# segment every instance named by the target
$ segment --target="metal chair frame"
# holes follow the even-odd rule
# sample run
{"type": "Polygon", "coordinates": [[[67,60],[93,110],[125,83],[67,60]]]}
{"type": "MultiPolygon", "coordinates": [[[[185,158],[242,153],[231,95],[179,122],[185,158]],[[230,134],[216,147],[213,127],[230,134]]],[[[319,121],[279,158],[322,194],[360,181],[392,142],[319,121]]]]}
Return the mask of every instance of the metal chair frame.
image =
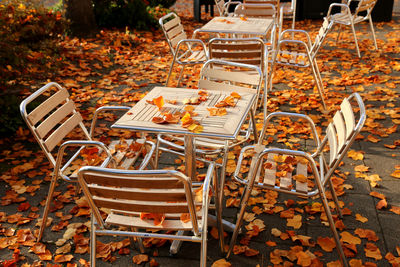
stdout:
{"type": "MultiPolygon", "coordinates": [[[[207,171],[203,186],[201,210],[195,209],[201,205],[195,202],[194,189],[190,178],[178,171],[172,170],[145,170],[139,171],[112,169],[93,167],[82,167],[78,174],[78,180],[91,208],[90,252],[91,266],[95,266],[96,254],[96,235],[137,237],[140,243],[142,238],[153,238],[197,242],[201,243],[200,266],[205,267],[207,262],[207,221],[210,202],[210,189],[218,196],[218,191],[210,185],[215,183],[214,163],[211,163],[207,171]],[[160,226],[138,219],[142,212],[164,214],[166,219],[160,226]],[[141,232],[140,229],[152,229],[157,230],[178,231],[177,235],[173,234],[154,232],[141,232]],[[106,219],[102,218],[99,208],[104,207],[111,210],[106,219]],[[182,213],[189,213],[190,221],[185,223],[179,220],[182,213]],[[133,231],[112,229],[111,226],[125,226],[133,231]],[[180,235],[181,230],[192,231],[192,235],[180,235]]],[[[142,254],[144,246],[140,246],[142,254]]]]}
{"type": "MultiPolygon", "coordinates": [[[[239,212],[234,233],[232,237],[227,255],[228,258],[231,253],[239,232],[249,197],[254,186],[307,198],[319,195],[322,201],[327,218],[336,243],[336,247],[341,260],[344,266],[348,266],[331,213],[325,193],[324,187],[329,186],[339,216],[342,217],[337,197],[332,184],[331,177],[362,128],[366,119],[366,114],[364,104],[359,94],[354,93],[342,102],[340,110],[338,110],[326,130],[327,133],[321,143],[314,124],[311,118],[302,114],[282,112],[276,112],[269,114],[264,125],[258,144],[247,146],[242,149],[234,176],[237,181],[245,185],[245,189],[242,195],[239,212]],[[312,154],[302,151],[274,148],[266,148],[262,143],[271,119],[276,117],[290,117],[300,119],[304,119],[310,126],[315,143],[317,147],[316,152],[312,154]],[[266,157],[268,161],[274,162],[274,154],[289,155],[305,159],[311,167],[311,171],[313,175],[317,187],[310,192],[306,182],[301,187],[296,180],[296,186],[292,185],[293,181],[285,182],[286,186],[282,186],[282,179],[288,177],[281,177],[281,185],[276,185],[275,176],[275,172],[271,183],[256,180],[260,174],[262,163],[266,157]],[[254,151],[247,179],[243,179],[240,175],[240,171],[244,156],[250,150],[254,151]],[[358,121],[356,122],[353,110],[357,110],[349,102],[353,100],[357,101],[359,112],[358,121]],[[328,163],[323,151],[328,145],[330,149],[329,161],[328,163]],[[319,162],[319,170],[318,170],[316,162],[319,162]]],[[[307,178],[307,165],[302,162],[302,168],[307,178]]],[[[299,173],[299,165],[297,165],[297,173],[299,173]]]]}
{"type": "Polygon", "coordinates": [[[324,98],[325,89],[324,88],[316,57],[318,52],[331,28],[332,28],[333,22],[325,19],[315,39],[313,44],[309,35],[305,30],[296,30],[289,29],[282,32],[280,36],[276,50],[267,55],[267,62],[269,62],[269,55],[272,55],[271,68],[268,80],[268,85],[271,91],[272,89],[272,78],[275,65],[282,65],[303,68],[311,68],[314,79],[319,92],[324,110],[326,110],[326,106],[324,98]],[[305,35],[307,42],[300,40],[293,39],[296,33],[305,35]],[[281,48],[290,44],[294,51],[286,51],[281,48]]]}
{"type": "MultiPolygon", "coordinates": [[[[372,20],[371,13],[377,1],[378,0],[342,0],[342,3],[332,3],[329,8],[327,15],[328,20],[332,21],[335,24],[350,26],[351,28],[358,56],[358,57],[362,57],[360,53],[356,34],[355,29],[355,24],[368,20],[372,34],[375,47],[376,51],[378,48],[374,29],[372,20]],[[359,2],[355,10],[354,14],[351,13],[350,4],[355,1],[359,2]],[[333,7],[341,7],[341,11],[339,13],[331,14],[333,7]],[[359,13],[366,11],[366,15],[359,15],[359,13]]],[[[338,32],[337,40],[339,40],[341,31],[338,32]]]]}
{"type": "Polygon", "coordinates": [[[164,16],[159,19],[159,23],[163,31],[166,38],[172,54],[173,55],[173,59],[171,63],[170,68],[165,85],[168,86],[169,80],[175,64],[176,63],[182,66],[179,76],[177,88],[178,87],[182,78],[183,72],[186,65],[196,65],[205,63],[208,59],[206,47],[202,40],[198,39],[195,39],[196,32],[195,30],[193,34],[192,39],[188,39],[185,31],[179,17],[176,13],[172,12],[164,16]],[[202,50],[194,50],[195,47],[200,47],[202,50]]]}
{"type": "Polygon", "coordinates": [[[239,1],[234,1],[228,0],[230,1],[225,2],[225,0],[215,0],[215,4],[220,15],[220,16],[225,17],[229,17],[233,16],[233,15],[232,11],[230,14],[229,9],[231,5],[236,5],[242,3],[239,1]]]}
{"type": "MultiPolygon", "coordinates": [[[[71,164],[80,154],[85,147],[98,147],[100,151],[104,151],[108,156],[100,166],[105,167],[111,164],[116,165],[118,164],[107,146],[102,142],[93,140],[93,137],[97,122],[98,115],[102,112],[113,110],[124,110],[128,111],[131,108],[122,106],[107,106],[98,108],[95,112],[91,124],[90,131],[88,132],[83,122],[82,116],[75,108],[74,102],[70,99],[67,90],[55,82],[51,82],[42,87],[21,102],[20,107],[21,114],[27,125],[47,158],[54,169],[52,176],[41,225],[38,236],[38,242],[42,238],[46,223],[57,180],[59,178],[69,182],[77,182],[77,177],[65,175],[64,173],[71,164]],[[52,153],[60,142],[71,132],[77,128],[81,130],[86,140],[70,140],[63,142],[59,147],[55,158],[52,153]],[[33,101],[42,96],[48,94],[53,87],[57,92],[53,94],[37,107],[28,113],[27,106],[33,101]],[[77,147],[77,151],[72,156],[68,156],[64,165],[65,150],[70,147],[77,147]]],[[[144,169],[148,164],[155,149],[155,144],[149,141],[142,141],[151,147],[138,169],[144,169]]]]}
{"type": "MultiPolygon", "coordinates": [[[[241,16],[253,18],[269,18],[273,20],[273,25],[270,31],[270,38],[263,36],[264,43],[272,43],[268,47],[268,49],[275,49],[276,45],[276,40],[277,28],[279,33],[281,26],[279,23],[278,12],[277,6],[279,6],[279,1],[272,1],[277,2],[276,4],[266,3],[254,4],[256,3],[243,3],[237,5],[234,12],[234,16],[239,17],[241,16]]],[[[256,37],[254,36],[244,36],[247,37],[256,37]]]]}

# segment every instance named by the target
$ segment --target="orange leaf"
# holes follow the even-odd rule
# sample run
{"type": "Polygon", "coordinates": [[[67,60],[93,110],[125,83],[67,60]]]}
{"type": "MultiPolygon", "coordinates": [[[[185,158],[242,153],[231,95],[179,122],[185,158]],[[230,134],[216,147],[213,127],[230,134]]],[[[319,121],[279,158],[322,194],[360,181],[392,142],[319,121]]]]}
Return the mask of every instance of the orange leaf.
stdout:
{"type": "Polygon", "coordinates": [[[232,266],[231,263],[227,262],[224,258],[221,259],[216,261],[210,266],[213,267],[230,267],[232,266]]]}
{"type": "Polygon", "coordinates": [[[210,116],[223,116],[227,114],[226,108],[220,108],[210,107],[212,108],[207,108],[207,109],[209,112],[210,116]]]}
{"type": "Polygon", "coordinates": [[[133,263],[138,264],[138,265],[144,262],[148,262],[149,260],[149,259],[148,255],[144,254],[138,254],[140,255],[135,255],[132,259],[133,263]]]}
{"type": "Polygon", "coordinates": [[[336,244],[333,238],[327,237],[319,237],[318,236],[317,243],[324,251],[328,252],[332,252],[333,250],[336,246],[336,244]]]}
{"type": "Polygon", "coordinates": [[[376,241],[380,239],[376,236],[376,234],[373,230],[357,228],[355,231],[355,235],[356,234],[361,238],[366,238],[370,241],[376,241]]]}
{"type": "Polygon", "coordinates": [[[381,260],[382,258],[382,256],[379,249],[375,244],[371,243],[366,243],[364,250],[365,252],[366,257],[374,258],[376,260],[381,260]]]}
{"type": "Polygon", "coordinates": [[[391,211],[399,215],[400,215],[400,207],[396,206],[393,206],[393,204],[390,210],[391,211]]]}
{"type": "Polygon", "coordinates": [[[373,192],[370,192],[370,195],[380,199],[385,199],[385,196],[384,195],[379,193],[375,191],[371,191],[373,192]]]}
{"type": "Polygon", "coordinates": [[[185,128],[191,125],[193,121],[189,112],[186,112],[184,116],[181,118],[182,126],[182,127],[186,127],[185,128]]]}
{"type": "Polygon", "coordinates": [[[345,231],[341,233],[340,232],[341,238],[340,240],[343,242],[346,242],[350,244],[361,244],[361,239],[353,235],[346,231],[345,231]]]}
{"type": "Polygon", "coordinates": [[[380,209],[387,208],[387,203],[386,199],[383,199],[381,200],[377,203],[376,208],[380,210],[380,209]]]}
{"type": "Polygon", "coordinates": [[[247,250],[246,248],[245,255],[245,256],[249,257],[258,255],[259,253],[259,251],[254,249],[248,248],[247,250]]]}
{"type": "Polygon", "coordinates": [[[67,255],[56,255],[54,258],[54,262],[59,263],[70,262],[74,257],[75,256],[69,254],[67,255]]]}
{"type": "Polygon", "coordinates": [[[347,152],[347,156],[355,160],[363,160],[364,156],[362,151],[357,152],[353,150],[351,150],[347,152]]]}
{"type": "Polygon", "coordinates": [[[182,213],[180,217],[181,222],[186,223],[190,221],[190,214],[188,213],[182,213]]]}
{"type": "Polygon", "coordinates": [[[400,170],[395,170],[391,175],[392,177],[399,178],[400,180],[400,170]]]}
{"type": "Polygon", "coordinates": [[[363,223],[367,222],[368,220],[365,216],[364,218],[361,214],[357,214],[355,215],[356,219],[357,220],[363,223]]]}
{"type": "Polygon", "coordinates": [[[164,106],[164,100],[163,96],[159,96],[159,97],[153,99],[153,103],[157,106],[159,110],[164,106]]]}
{"type": "Polygon", "coordinates": [[[230,95],[234,98],[239,99],[242,97],[236,92],[232,92],[230,95]]]}
{"type": "Polygon", "coordinates": [[[302,251],[300,251],[296,253],[297,260],[297,264],[301,266],[310,266],[311,264],[311,259],[310,255],[309,255],[306,253],[302,251]]]}
{"type": "Polygon", "coordinates": [[[160,225],[164,222],[165,218],[165,214],[153,213],[148,213],[142,212],[140,215],[140,219],[142,220],[146,220],[150,219],[154,220],[154,225],[156,226],[160,225]]]}
{"type": "Polygon", "coordinates": [[[153,117],[152,120],[153,123],[160,124],[164,124],[169,123],[162,117],[153,117]]]}

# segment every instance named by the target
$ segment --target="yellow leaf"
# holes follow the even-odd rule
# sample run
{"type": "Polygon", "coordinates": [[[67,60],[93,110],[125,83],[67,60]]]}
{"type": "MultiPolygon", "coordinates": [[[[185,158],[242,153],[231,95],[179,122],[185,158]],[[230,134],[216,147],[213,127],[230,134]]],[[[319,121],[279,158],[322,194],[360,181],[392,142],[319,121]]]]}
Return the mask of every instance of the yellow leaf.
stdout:
{"type": "Polygon", "coordinates": [[[348,150],[347,156],[355,160],[363,160],[364,156],[363,157],[363,152],[359,151],[360,152],[353,151],[355,150],[350,150],[349,152],[348,150]]]}
{"type": "Polygon", "coordinates": [[[369,220],[367,218],[362,216],[363,215],[357,214],[355,215],[356,219],[357,220],[363,223],[367,222],[369,220]]]}
{"type": "Polygon", "coordinates": [[[400,179],[400,170],[396,170],[390,175],[393,177],[400,179]]]}

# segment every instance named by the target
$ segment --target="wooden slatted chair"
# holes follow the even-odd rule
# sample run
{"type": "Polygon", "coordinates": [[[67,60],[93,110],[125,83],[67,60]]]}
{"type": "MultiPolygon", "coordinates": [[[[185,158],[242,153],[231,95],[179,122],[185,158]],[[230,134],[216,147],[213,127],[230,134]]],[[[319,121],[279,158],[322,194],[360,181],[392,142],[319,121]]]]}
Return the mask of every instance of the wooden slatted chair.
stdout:
{"type": "MultiPolygon", "coordinates": [[[[96,235],[123,236],[143,238],[149,237],[174,240],[197,242],[201,243],[200,266],[206,266],[207,258],[207,226],[208,210],[210,202],[210,195],[214,182],[214,164],[210,163],[209,167],[203,184],[195,186],[189,178],[177,170],[146,170],[138,171],[110,169],[95,167],[84,167],[80,169],[78,181],[83,190],[92,211],[91,216],[91,233],[90,238],[91,266],[95,266],[96,252],[96,235]],[[146,219],[146,214],[164,217],[163,222],[159,224],[150,219],[146,219]],[[169,231],[191,231],[192,235],[181,235],[161,232],[162,230],[169,231]],[[110,211],[104,220],[99,210],[104,208],[110,211]],[[111,228],[114,226],[123,226],[133,231],[111,228]],[[140,229],[146,229],[159,230],[156,232],[141,232],[140,229]]],[[[217,194],[218,190],[213,190],[217,194]]]]}
{"type": "Polygon", "coordinates": [[[205,44],[199,39],[195,39],[196,30],[193,35],[192,39],[188,39],[185,31],[182,24],[181,25],[181,20],[177,14],[172,12],[164,16],[159,19],[159,23],[163,31],[166,38],[172,54],[173,58],[167,78],[165,86],[168,86],[169,80],[174,67],[175,63],[181,65],[181,70],[179,75],[177,88],[179,86],[183,72],[186,65],[195,65],[202,64],[207,61],[208,57],[206,50],[205,44]]]}
{"type": "Polygon", "coordinates": [[[344,266],[348,266],[331,213],[325,193],[324,187],[329,186],[338,214],[342,217],[337,197],[331,180],[332,176],[363,126],[366,119],[366,114],[364,104],[359,94],[355,93],[344,99],[326,131],[326,135],[321,143],[314,124],[311,118],[305,115],[295,113],[277,112],[269,114],[264,125],[258,144],[245,147],[242,149],[234,176],[236,180],[245,185],[235,229],[231,240],[227,257],[229,257],[235,244],[242,222],[247,203],[254,186],[307,198],[320,195],[327,218],[336,243],[336,248],[344,266]],[[274,148],[266,148],[262,143],[272,118],[287,117],[305,120],[310,126],[316,147],[316,152],[312,154],[303,151],[274,148]],[[246,167],[247,156],[252,156],[248,176],[244,178],[240,171],[242,167],[246,167]],[[324,155],[325,149],[329,147],[329,158],[324,155]],[[356,102],[357,106],[350,104],[356,102]],[[319,162],[319,169],[316,167],[319,162]],[[282,173],[282,169],[287,170],[282,173]]]}
{"type": "MultiPolygon", "coordinates": [[[[209,51],[208,50],[210,59],[215,59],[234,62],[254,65],[260,68],[263,73],[264,86],[264,90],[263,95],[265,97],[262,102],[263,106],[264,114],[266,115],[266,89],[265,91],[266,86],[267,76],[266,72],[265,49],[265,45],[262,39],[258,38],[215,38],[210,41],[208,45],[209,51]]],[[[258,75],[258,73],[253,71],[249,73],[251,74],[258,75]]]]}
{"type": "Polygon", "coordinates": [[[282,32],[279,39],[276,51],[272,51],[267,57],[267,61],[271,61],[271,68],[268,80],[268,85],[271,91],[272,89],[272,81],[274,69],[276,65],[281,65],[302,68],[311,68],[318,91],[320,95],[323,107],[326,111],[326,106],[324,96],[325,91],[316,59],[317,54],[327,35],[332,27],[333,23],[326,19],[325,18],[313,44],[309,35],[305,30],[296,30],[289,29],[282,32]],[[298,39],[296,39],[296,34],[304,35],[307,40],[306,42],[298,39]],[[272,59],[269,59],[271,55],[272,59]]]}
{"type": "MultiPolygon", "coordinates": [[[[354,25],[364,21],[368,20],[373,38],[375,49],[378,50],[375,33],[372,20],[371,13],[377,1],[378,0],[358,0],[358,4],[353,14],[351,11],[350,4],[357,1],[349,0],[342,0],[342,3],[332,3],[329,8],[326,18],[331,21],[335,24],[350,26],[352,31],[357,52],[359,58],[361,57],[354,25]],[[341,7],[341,11],[338,13],[332,14],[332,7],[341,7]],[[366,15],[359,14],[366,11],[366,15]]],[[[339,29],[338,38],[339,39],[341,31],[339,29]]]]}
{"type": "Polygon", "coordinates": [[[151,158],[155,148],[154,143],[141,139],[135,141],[132,139],[112,141],[108,147],[102,142],[93,140],[93,136],[95,132],[98,116],[102,111],[123,110],[128,111],[131,107],[115,106],[107,106],[97,109],[94,115],[89,133],[84,124],[81,114],[76,110],[74,102],[70,99],[68,91],[56,83],[52,82],[47,84],[22,101],[20,105],[20,112],[28,127],[39,144],[54,169],[48,194],[38,237],[38,241],[42,238],[55,188],[58,177],[70,182],[77,182],[77,170],[71,173],[70,169],[74,163],[74,161],[84,154],[84,149],[90,147],[97,147],[99,155],[102,152],[106,153],[106,158],[100,162],[102,167],[110,166],[126,168],[133,166],[146,147],[151,147],[140,164],[139,169],[144,169],[148,164],[151,158]],[[82,140],[74,140],[68,136],[76,130],[81,131],[82,140]],[[77,151],[71,156],[66,156],[68,150],[73,148],[77,151]],[[41,103],[36,107],[32,108],[31,103],[41,103]]]}
{"type": "Polygon", "coordinates": [[[220,16],[225,17],[230,17],[234,15],[233,12],[230,12],[231,6],[233,6],[242,3],[239,1],[234,1],[228,0],[230,1],[225,2],[225,0],[215,0],[215,4],[219,13],[220,16]]]}
{"type": "MultiPolygon", "coordinates": [[[[262,36],[264,42],[268,45],[267,49],[274,49],[276,45],[276,41],[277,27],[278,29],[278,33],[281,26],[279,25],[278,12],[277,6],[279,6],[279,1],[271,1],[276,4],[268,3],[264,3],[261,1],[262,3],[245,3],[237,5],[234,11],[234,16],[239,17],[259,18],[272,19],[273,21],[272,27],[269,31],[266,36],[262,36]]],[[[247,35],[246,37],[256,37],[258,36],[253,36],[247,35]]]]}

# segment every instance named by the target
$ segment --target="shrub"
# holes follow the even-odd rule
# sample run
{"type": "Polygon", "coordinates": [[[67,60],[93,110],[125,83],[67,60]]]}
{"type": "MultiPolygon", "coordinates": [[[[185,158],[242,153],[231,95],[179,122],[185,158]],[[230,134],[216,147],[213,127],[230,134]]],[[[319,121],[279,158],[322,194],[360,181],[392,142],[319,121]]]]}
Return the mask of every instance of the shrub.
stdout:
{"type": "Polygon", "coordinates": [[[160,5],[159,5],[155,7],[147,6],[147,11],[151,17],[154,21],[154,23],[158,23],[159,18],[160,18],[165,15],[171,12],[172,11],[168,9],[163,7],[160,5]]]}
{"type": "Polygon", "coordinates": [[[149,0],[149,5],[152,7],[161,6],[165,8],[170,8],[174,3],[175,5],[176,0],[149,0]]]}
{"type": "Polygon", "coordinates": [[[146,3],[142,0],[93,0],[94,6],[94,12],[95,16],[98,26],[103,27],[115,27],[122,28],[128,26],[132,27],[136,29],[147,29],[154,25],[154,22],[146,10],[146,3]]]}

